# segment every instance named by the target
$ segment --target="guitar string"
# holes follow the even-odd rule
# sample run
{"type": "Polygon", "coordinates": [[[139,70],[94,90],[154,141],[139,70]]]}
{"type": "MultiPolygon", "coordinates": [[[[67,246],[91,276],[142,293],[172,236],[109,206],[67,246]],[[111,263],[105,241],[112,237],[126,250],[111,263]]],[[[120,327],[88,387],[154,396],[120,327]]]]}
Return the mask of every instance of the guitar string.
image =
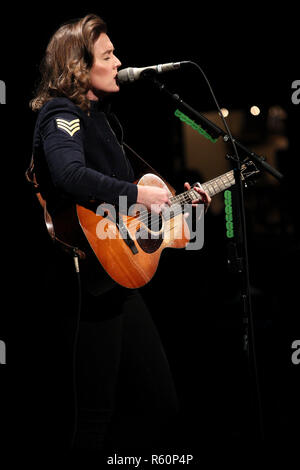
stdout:
{"type": "MultiPolygon", "coordinates": [[[[223,175],[215,178],[206,183],[202,184],[202,189],[212,196],[233,185],[235,181],[234,176],[233,169],[223,175]],[[223,187],[218,186],[220,182],[223,187]]],[[[200,196],[192,187],[191,189],[179,195],[172,196],[170,199],[171,201],[171,206],[175,206],[172,212],[172,219],[184,211],[182,204],[186,203],[191,204],[195,199],[199,199],[199,197],[195,198],[191,198],[190,194],[193,194],[193,196],[200,196]]],[[[139,216],[135,219],[131,221],[128,225],[131,229],[135,229],[139,224],[144,223],[146,224],[147,219],[147,227],[141,226],[140,228],[140,232],[148,232],[148,230],[159,233],[160,229],[155,231],[153,227],[155,225],[151,223],[151,227],[149,230],[149,225],[153,216],[153,214],[147,210],[145,210],[140,212],[139,216]]],[[[161,215],[157,213],[156,217],[158,221],[161,220],[161,215]]]]}
{"type": "MultiPolygon", "coordinates": [[[[140,233],[144,233],[148,232],[148,230],[159,233],[161,224],[161,218],[162,216],[158,214],[153,217],[153,215],[147,211],[142,212],[146,215],[141,217],[141,213],[135,220],[130,222],[127,226],[134,230],[138,225],[144,222],[146,226],[140,226],[140,233]],[[145,223],[147,219],[147,224],[145,223]]],[[[196,199],[190,197],[191,189],[188,192],[182,195],[176,196],[172,198],[172,202],[171,207],[173,204],[174,210],[170,209],[172,217],[173,218],[180,214],[184,212],[183,203],[191,204],[191,202],[196,199]]],[[[228,183],[223,186],[228,187],[228,183]]],[[[218,186],[218,192],[221,190],[218,186]]],[[[199,193],[194,192],[194,196],[195,195],[199,193]]],[[[209,192],[212,193],[212,191],[209,192]]]]}
{"type": "MultiPolygon", "coordinates": [[[[189,195],[185,193],[180,194],[182,195],[175,196],[170,198],[171,202],[171,204],[170,208],[173,204],[174,206],[178,205],[179,201],[182,202],[186,202],[188,203],[195,199],[191,199],[189,195]]],[[[138,222],[136,223],[142,222],[146,222],[144,221],[148,218],[149,221],[149,216],[151,217],[152,213],[147,210],[142,210],[136,220],[138,219],[138,222]]]]}
{"type": "MultiPolygon", "coordinates": [[[[219,177],[217,177],[210,181],[202,185],[202,189],[209,193],[210,197],[232,186],[235,182],[234,174],[233,170],[232,170],[219,177]],[[220,182],[223,187],[218,186],[220,182]]],[[[175,199],[178,199],[175,202],[175,207],[179,207],[178,201],[183,202],[188,202],[189,204],[194,200],[190,196],[190,192],[198,196],[198,193],[191,188],[190,190],[177,196],[172,197],[172,205],[175,199]]],[[[172,226],[167,229],[164,229],[163,233],[166,234],[175,229],[179,224],[175,222],[172,226]]],[[[175,209],[173,213],[173,217],[183,212],[183,207],[180,205],[179,213],[175,214],[175,209]]],[[[148,232],[145,227],[141,227],[141,231],[148,232]]],[[[150,231],[151,234],[152,227],[150,231]]]]}
{"type": "MultiPolygon", "coordinates": [[[[235,181],[232,170],[219,177],[217,177],[202,185],[202,189],[212,196],[233,185],[235,181]],[[223,187],[218,186],[220,181],[223,187]]],[[[184,212],[184,207],[183,209],[182,204],[186,203],[191,204],[194,199],[190,197],[190,193],[196,196],[200,196],[192,187],[191,189],[179,195],[173,196],[170,198],[172,202],[170,208],[173,204],[174,208],[172,218],[184,212]]],[[[146,210],[141,212],[139,216],[135,219],[131,221],[128,225],[131,229],[135,229],[139,224],[143,223],[147,220],[147,227],[141,226],[140,229],[140,233],[151,232],[155,232],[159,233],[161,229],[157,230],[154,230],[154,224],[151,224],[151,228],[148,227],[153,215],[146,210]]],[[[161,215],[157,214],[156,217],[158,220],[161,219],[161,215]]],[[[168,233],[172,228],[168,229],[170,230],[165,230],[164,233],[168,233]]]]}
{"type": "MultiPolygon", "coordinates": [[[[150,218],[148,217],[148,223],[146,227],[142,226],[140,228],[140,233],[143,232],[143,233],[148,232],[148,230],[155,232],[159,232],[161,229],[159,228],[161,224],[160,221],[162,216],[158,214],[153,217],[152,215],[147,212],[147,213],[150,218]],[[154,222],[153,224],[153,219],[154,217],[154,222]]],[[[175,217],[183,212],[184,212],[184,208],[178,201],[181,201],[181,203],[186,202],[190,204],[195,198],[190,198],[189,195],[182,197],[177,197],[177,201],[173,202],[172,200],[172,204],[174,207],[173,211],[171,208],[171,213],[172,217],[169,218],[173,218],[175,217]]],[[[138,217],[138,222],[134,221],[133,223],[129,223],[128,226],[134,229],[140,222],[143,219],[139,218],[138,217]]]]}
{"type": "MultiPolygon", "coordinates": [[[[208,192],[210,196],[212,196],[233,184],[234,184],[234,180],[230,179],[229,175],[233,177],[233,171],[231,170],[230,172],[226,173],[220,177],[217,177],[202,185],[202,188],[208,192]],[[223,185],[223,188],[220,188],[219,183],[220,181],[223,185]],[[223,177],[227,177],[227,181],[224,182],[223,177]],[[214,182],[218,190],[213,187],[214,182]],[[209,187],[212,186],[212,189],[209,187]]],[[[191,189],[179,195],[171,197],[172,202],[170,207],[173,205],[178,205],[178,203],[186,203],[191,204],[194,199],[190,197],[189,193],[193,193],[195,195],[199,194],[192,188],[191,189]]],[[[151,221],[152,214],[146,210],[140,212],[139,216],[138,216],[133,223],[133,220],[130,224],[133,228],[139,224],[148,222],[148,226],[151,221]]],[[[182,211],[182,207],[173,217],[180,214],[183,210],[182,211]]],[[[156,217],[159,217],[158,213],[156,217]]]]}
{"type": "MultiPolygon", "coordinates": [[[[183,196],[181,198],[176,200],[175,202],[173,198],[171,198],[172,200],[170,207],[170,211],[172,216],[172,218],[179,214],[183,212],[183,207],[180,205],[183,203],[191,204],[194,199],[195,201],[195,198],[190,198],[189,194],[184,196],[180,195],[181,196],[183,196]],[[171,208],[173,205],[174,209],[172,210],[171,208]]],[[[155,214],[154,217],[152,213],[146,210],[141,212],[140,212],[139,216],[133,221],[128,224],[133,228],[141,223],[145,223],[145,225],[150,225],[152,221],[153,223],[153,217],[158,219],[162,216],[159,214],[155,214]],[[146,223],[147,220],[147,224],[146,223]]],[[[175,196],[176,199],[180,196],[175,196]]]]}

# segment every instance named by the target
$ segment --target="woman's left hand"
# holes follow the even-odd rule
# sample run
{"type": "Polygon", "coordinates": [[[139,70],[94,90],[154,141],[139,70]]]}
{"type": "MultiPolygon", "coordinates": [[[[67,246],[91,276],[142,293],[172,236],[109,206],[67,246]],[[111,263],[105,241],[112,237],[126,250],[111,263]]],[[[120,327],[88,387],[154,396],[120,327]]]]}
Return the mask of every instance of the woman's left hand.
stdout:
{"type": "MultiPolygon", "coordinates": [[[[210,205],[211,201],[211,199],[209,195],[202,189],[198,186],[197,185],[192,188],[199,194],[199,198],[196,199],[192,201],[192,206],[195,207],[200,203],[203,203],[205,207],[205,213],[206,213],[210,205]]],[[[191,188],[191,186],[187,181],[184,185],[184,186],[186,190],[190,190],[191,188]]]]}

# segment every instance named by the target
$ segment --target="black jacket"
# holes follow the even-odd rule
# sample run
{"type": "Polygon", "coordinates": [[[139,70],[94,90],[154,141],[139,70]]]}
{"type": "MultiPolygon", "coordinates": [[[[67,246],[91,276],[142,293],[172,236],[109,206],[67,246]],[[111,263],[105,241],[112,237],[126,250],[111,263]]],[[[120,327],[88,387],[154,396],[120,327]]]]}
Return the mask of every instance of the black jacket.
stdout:
{"type": "Polygon", "coordinates": [[[51,100],[44,105],[40,111],[36,123],[33,142],[33,152],[36,172],[43,197],[47,200],[48,210],[53,211],[65,201],[70,201],[85,205],[95,201],[101,203],[118,204],[118,196],[127,196],[128,207],[136,202],[137,196],[137,186],[133,184],[134,178],[133,170],[124,152],[122,145],[122,130],[120,126],[113,130],[113,125],[117,122],[115,116],[101,108],[100,102],[91,102],[91,109],[90,116],[82,110],[67,98],[59,97],[51,100]],[[116,135],[118,133],[119,141],[116,135]]]}

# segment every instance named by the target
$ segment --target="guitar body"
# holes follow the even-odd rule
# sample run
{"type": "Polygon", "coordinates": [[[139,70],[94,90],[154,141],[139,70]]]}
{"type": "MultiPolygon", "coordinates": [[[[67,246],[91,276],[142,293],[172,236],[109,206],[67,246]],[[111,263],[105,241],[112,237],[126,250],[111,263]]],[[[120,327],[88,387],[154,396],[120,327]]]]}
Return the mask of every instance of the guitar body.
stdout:
{"type": "MultiPolygon", "coordinates": [[[[82,230],[96,257],[110,277],[119,284],[128,288],[137,288],[143,286],[151,280],[157,269],[162,251],[167,247],[176,248],[184,248],[189,241],[190,230],[182,213],[171,217],[158,216],[149,222],[150,214],[145,215],[145,207],[143,212],[138,204],[130,211],[130,215],[116,214],[110,206],[105,205],[95,212],[81,206],[76,206],[77,215],[82,230]]],[[[148,173],[138,181],[138,185],[148,185],[166,188],[172,197],[172,192],[162,179],[155,175],[148,173]]]]}

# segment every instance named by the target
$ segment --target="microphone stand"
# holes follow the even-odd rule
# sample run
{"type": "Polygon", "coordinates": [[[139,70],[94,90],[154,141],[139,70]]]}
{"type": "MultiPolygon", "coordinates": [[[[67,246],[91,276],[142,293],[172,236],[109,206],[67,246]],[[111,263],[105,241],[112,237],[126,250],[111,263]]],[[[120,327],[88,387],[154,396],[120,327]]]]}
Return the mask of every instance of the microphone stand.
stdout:
{"type": "MultiPolygon", "coordinates": [[[[171,93],[166,87],[165,85],[160,82],[155,78],[157,72],[147,70],[141,73],[146,77],[152,79],[153,83],[158,87],[160,91],[167,95],[169,97],[185,110],[195,117],[194,118],[200,121],[203,125],[205,129],[213,138],[219,138],[221,135],[225,143],[230,142],[230,135],[223,130],[192,107],[181,99],[179,95],[175,93],[171,93]]],[[[284,175],[267,163],[265,157],[261,157],[251,150],[247,148],[243,145],[237,140],[233,138],[233,141],[237,147],[243,151],[250,159],[258,164],[258,166],[265,170],[275,177],[276,179],[281,180],[284,178],[284,175]]]]}
{"type": "MultiPolygon", "coordinates": [[[[225,143],[231,142],[235,155],[225,157],[231,159],[233,166],[237,190],[238,211],[240,218],[240,253],[236,250],[236,258],[234,264],[241,276],[241,298],[243,310],[243,346],[248,358],[248,364],[250,371],[249,330],[251,334],[251,347],[254,377],[256,391],[259,420],[259,428],[261,439],[264,440],[264,432],[261,401],[258,376],[254,338],[254,324],[251,305],[248,254],[247,246],[245,208],[244,203],[243,183],[241,177],[241,162],[236,147],[240,149],[247,157],[258,165],[258,167],[273,175],[277,180],[281,181],[284,176],[278,171],[266,162],[265,159],[243,145],[237,140],[232,137],[231,134],[226,132],[208,119],[188,104],[182,100],[178,94],[170,92],[163,83],[157,80],[155,71],[145,70],[142,74],[144,78],[150,79],[158,89],[170,98],[181,108],[203,125],[203,128],[214,138],[222,137],[225,143]]],[[[225,126],[228,130],[226,123],[225,126]]]]}

